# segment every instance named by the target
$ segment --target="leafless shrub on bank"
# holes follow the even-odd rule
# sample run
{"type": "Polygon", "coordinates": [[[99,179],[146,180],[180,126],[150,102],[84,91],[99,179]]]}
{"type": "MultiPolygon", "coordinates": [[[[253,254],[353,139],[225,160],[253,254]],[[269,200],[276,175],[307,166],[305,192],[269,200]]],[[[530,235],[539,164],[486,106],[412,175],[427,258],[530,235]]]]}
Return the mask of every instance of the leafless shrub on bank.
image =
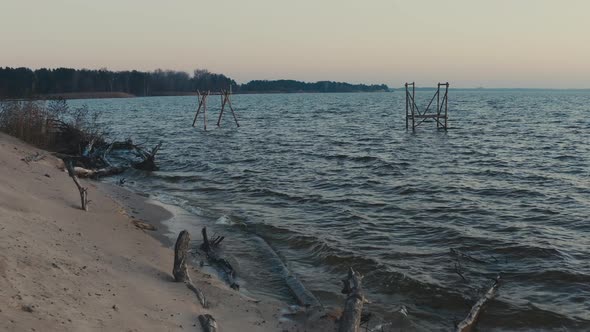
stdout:
{"type": "Polygon", "coordinates": [[[87,107],[70,108],[66,101],[61,99],[46,101],[24,101],[20,100],[0,101],[0,130],[24,141],[54,152],[59,157],[72,164],[72,173],[80,177],[90,177],[95,178],[122,173],[129,167],[147,171],[153,171],[158,169],[155,160],[156,155],[162,144],[161,142],[150,150],[135,144],[131,140],[107,142],[105,139],[106,133],[105,127],[100,121],[102,113],[90,111],[87,107]],[[108,160],[107,155],[114,150],[122,152],[125,156],[122,163],[114,165],[108,160]]]}
{"type": "Polygon", "coordinates": [[[105,131],[98,123],[100,112],[92,112],[86,107],[70,108],[65,100],[61,99],[46,101],[27,101],[17,100],[0,102],[0,130],[31,144],[44,148],[67,154],[83,154],[82,149],[90,144],[106,144],[103,139],[105,131]]]}

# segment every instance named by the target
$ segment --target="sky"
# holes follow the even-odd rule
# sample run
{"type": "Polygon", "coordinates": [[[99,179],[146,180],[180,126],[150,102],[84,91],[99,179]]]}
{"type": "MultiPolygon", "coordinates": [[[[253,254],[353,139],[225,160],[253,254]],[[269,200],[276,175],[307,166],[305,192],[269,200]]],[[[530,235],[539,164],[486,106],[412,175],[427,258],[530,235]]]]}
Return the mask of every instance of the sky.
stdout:
{"type": "Polygon", "coordinates": [[[40,68],[64,67],[121,70],[135,69],[140,70],[170,69],[191,72],[198,67],[225,74],[242,83],[255,79],[293,79],[306,81],[329,80],[357,83],[384,83],[397,88],[407,81],[426,86],[448,81],[453,87],[522,88],[590,88],[590,0],[319,0],[226,0],[222,1],[180,0],[0,0],[0,66],[40,68]]]}

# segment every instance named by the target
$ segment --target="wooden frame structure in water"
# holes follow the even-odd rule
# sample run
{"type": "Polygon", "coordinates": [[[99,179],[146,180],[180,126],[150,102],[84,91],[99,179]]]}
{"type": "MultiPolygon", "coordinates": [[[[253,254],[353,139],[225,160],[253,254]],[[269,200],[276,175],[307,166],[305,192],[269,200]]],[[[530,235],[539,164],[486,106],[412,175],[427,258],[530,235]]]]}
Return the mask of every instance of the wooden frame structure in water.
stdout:
{"type": "Polygon", "coordinates": [[[409,129],[409,121],[411,120],[413,130],[428,119],[433,119],[437,124],[437,128],[447,130],[448,128],[448,97],[449,83],[438,83],[436,91],[426,108],[421,112],[415,102],[415,82],[411,83],[405,83],[406,95],[406,129],[409,129]],[[437,102],[436,107],[436,112],[429,112],[435,98],[437,102]],[[445,89],[441,99],[441,87],[445,89]]]}
{"type": "Polygon", "coordinates": [[[239,127],[239,124],[236,115],[232,106],[230,97],[232,92],[229,90],[222,90],[219,92],[213,92],[209,91],[203,92],[197,91],[198,101],[198,107],[192,125],[194,128],[198,117],[202,109],[204,121],[204,130],[207,130],[206,110],[207,108],[207,97],[211,95],[221,95],[221,109],[217,123],[217,126],[220,127],[220,122],[222,118],[225,107],[227,105],[231,111],[237,127],[239,127]]]}

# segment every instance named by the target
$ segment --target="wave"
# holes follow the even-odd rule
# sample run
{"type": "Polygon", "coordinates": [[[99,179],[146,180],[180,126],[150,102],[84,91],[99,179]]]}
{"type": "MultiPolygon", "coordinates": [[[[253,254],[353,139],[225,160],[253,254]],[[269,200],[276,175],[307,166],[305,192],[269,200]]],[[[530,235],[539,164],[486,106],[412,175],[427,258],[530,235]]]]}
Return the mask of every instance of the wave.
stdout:
{"type": "MultiPolygon", "coordinates": [[[[487,277],[502,268],[509,279],[482,319],[480,328],[514,330],[547,326],[577,326],[572,322],[589,315],[580,312],[579,296],[588,298],[587,257],[590,253],[585,241],[590,234],[586,216],[590,214],[587,159],[589,134],[585,121],[590,95],[578,93],[509,91],[452,91],[450,122],[463,128],[443,133],[426,123],[414,132],[405,130],[403,94],[274,96],[235,96],[242,127],[204,132],[187,126],[186,112],[195,102],[179,98],[114,101],[106,121],[113,125],[113,135],[145,141],[156,135],[165,142],[158,156],[161,171],[150,173],[131,171],[125,174],[129,186],[138,186],[142,191],[168,196],[189,211],[210,221],[212,227],[239,234],[253,231],[268,239],[291,271],[327,304],[338,300],[339,282],[349,265],[357,266],[365,273],[372,311],[385,317],[401,305],[407,306],[409,319],[428,330],[452,327],[453,316],[464,316],[480,286],[485,285],[487,277]],[[456,259],[447,252],[453,247],[485,260],[487,264],[464,263],[468,285],[452,270],[456,259]],[[131,127],[122,124],[139,116],[148,116],[131,127]],[[541,288],[547,297],[532,297],[541,288]],[[292,103],[292,98],[300,98],[303,103],[292,103]],[[128,109],[149,110],[136,113],[128,109]]],[[[237,256],[261,259],[244,246],[237,256]]],[[[104,109],[103,103],[89,101],[91,109],[104,109]]]]}

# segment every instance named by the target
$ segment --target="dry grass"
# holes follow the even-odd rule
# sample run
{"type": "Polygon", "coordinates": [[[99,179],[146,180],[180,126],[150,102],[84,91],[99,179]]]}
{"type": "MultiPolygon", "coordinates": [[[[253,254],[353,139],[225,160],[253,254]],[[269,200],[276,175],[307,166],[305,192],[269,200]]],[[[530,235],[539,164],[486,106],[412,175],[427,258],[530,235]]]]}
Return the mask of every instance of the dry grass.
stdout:
{"type": "Polygon", "coordinates": [[[0,130],[12,136],[39,147],[70,154],[79,154],[82,148],[92,142],[103,143],[102,137],[104,133],[98,126],[97,121],[100,114],[90,112],[86,107],[71,109],[63,99],[47,101],[5,101],[0,103],[0,130]]]}

